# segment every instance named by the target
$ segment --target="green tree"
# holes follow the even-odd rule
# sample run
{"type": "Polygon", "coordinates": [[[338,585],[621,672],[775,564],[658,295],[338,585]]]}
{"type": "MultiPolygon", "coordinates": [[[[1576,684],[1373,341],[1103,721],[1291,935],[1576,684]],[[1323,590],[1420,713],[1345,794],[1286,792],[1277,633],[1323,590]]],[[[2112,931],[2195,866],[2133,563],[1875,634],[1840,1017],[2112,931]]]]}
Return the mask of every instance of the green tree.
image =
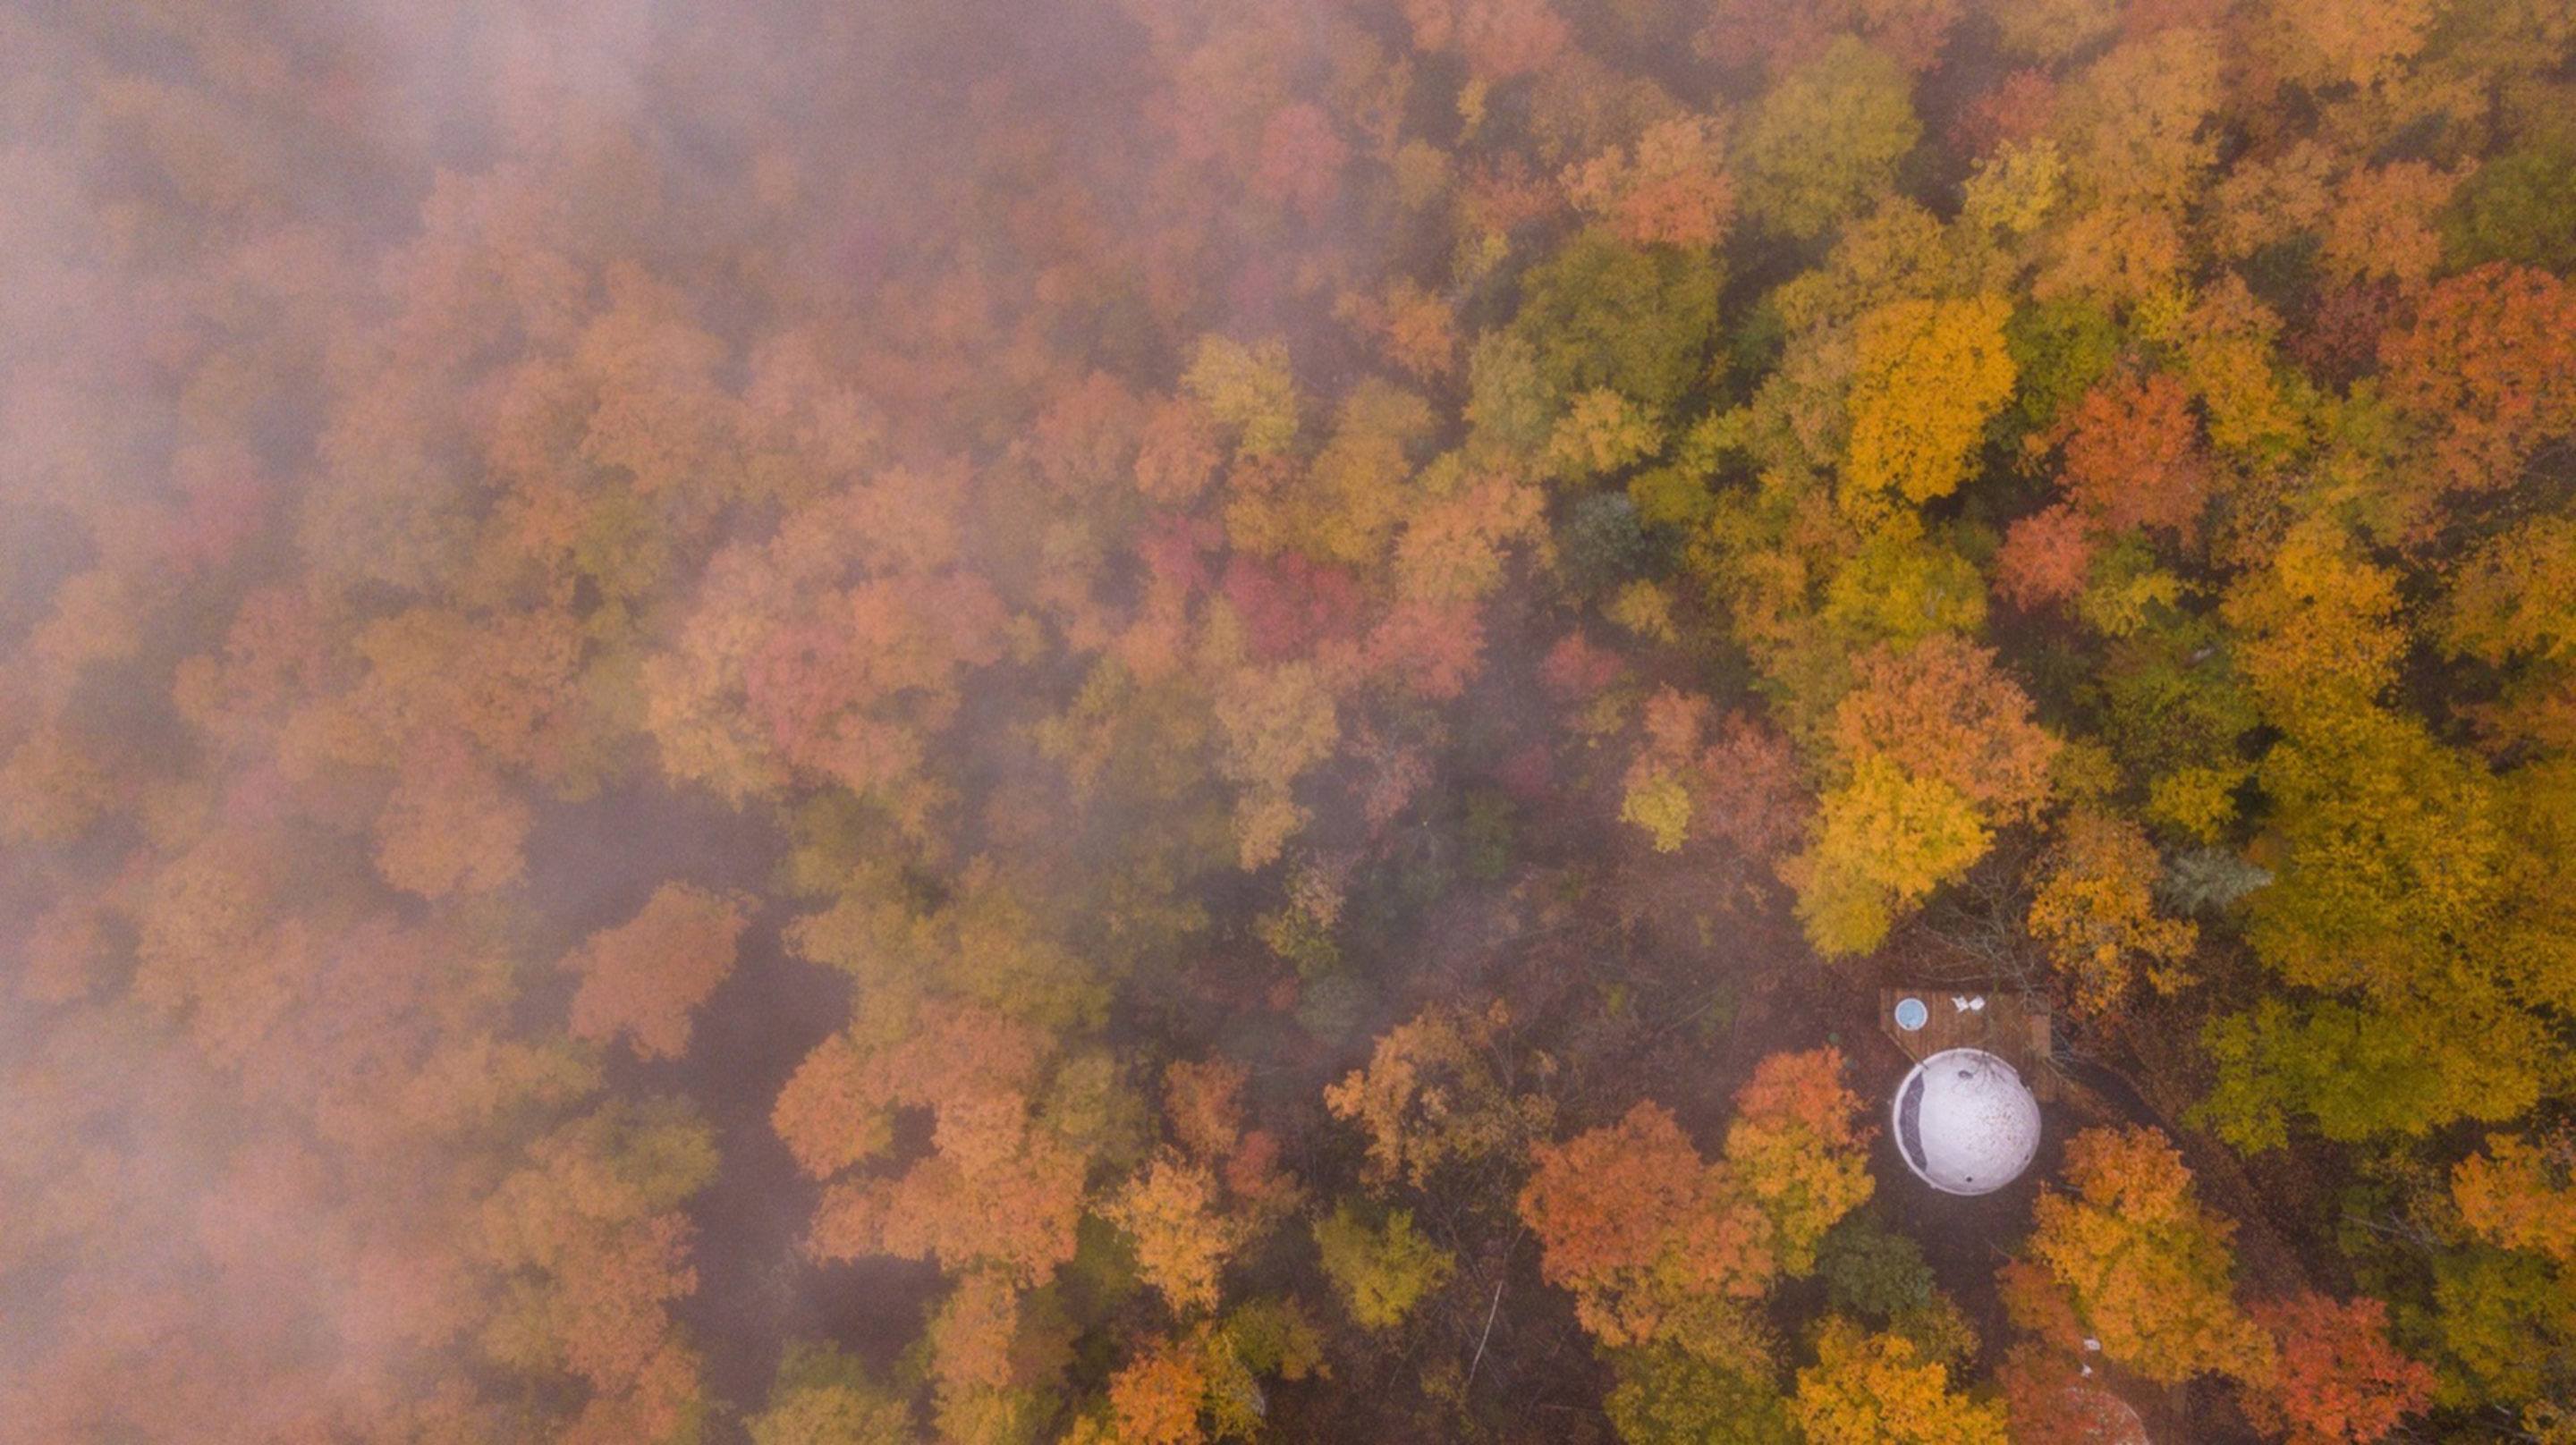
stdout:
{"type": "Polygon", "coordinates": [[[2472,266],[2490,262],[2512,262],[2562,274],[2576,269],[2576,239],[2565,219],[2576,207],[2576,135],[2562,129],[2559,133],[2530,139],[2504,154],[2485,161],[2455,194],[2444,225],[2445,252],[2457,264],[2472,266]]]}
{"type": "Polygon", "coordinates": [[[771,1389],[768,1407],[744,1421],[754,1445],[903,1445],[917,1437],[911,1411],[899,1400],[869,1381],[862,1363],[829,1344],[798,1341],[789,1345],[771,1389]]]}
{"type": "Polygon", "coordinates": [[[1603,1403],[1614,1427],[1626,1445],[1793,1445],[1801,1438],[1790,1421],[1788,1403],[1772,1380],[1738,1367],[1712,1363],[1683,1350],[1661,1345],[1615,1351],[1610,1356],[1616,1382],[1603,1403]]]}
{"type": "Polygon", "coordinates": [[[1369,1225],[1351,1200],[1344,1200],[1313,1229],[1324,1269],[1356,1322],[1373,1332],[1391,1329],[1403,1323],[1422,1299],[1440,1289],[1455,1271],[1455,1258],[1415,1232],[1412,1212],[1404,1209],[1387,1210],[1382,1225],[1369,1225]]]}
{"type": "Polygon", "coordinates": [[[1771,228],[1796,240],[1811,239],[1853,216],[1893,185],[1897,162],[1916,145],[1922,132],[1912,106],[1907,75],[1894,59],[1856,38],[1845,36],[1835,40],[1812,59],[1785,74],[1762,99],[1745,128],[1739,152],[1747,211],[1771,228]]]}
{"type": "Polygon", "coordinates": [[[1585,392],[1606,387],[1653,415],[1673,416],[1687,396],[1706,384],[1716,339],[1720,275],[1716,261],[1706,253],[1665,248],[1641,250],[1600,229],[1578,235],[1524,278],[1521,305],[1512,327],[1534,354],[1552,416],[1585,392]]]}

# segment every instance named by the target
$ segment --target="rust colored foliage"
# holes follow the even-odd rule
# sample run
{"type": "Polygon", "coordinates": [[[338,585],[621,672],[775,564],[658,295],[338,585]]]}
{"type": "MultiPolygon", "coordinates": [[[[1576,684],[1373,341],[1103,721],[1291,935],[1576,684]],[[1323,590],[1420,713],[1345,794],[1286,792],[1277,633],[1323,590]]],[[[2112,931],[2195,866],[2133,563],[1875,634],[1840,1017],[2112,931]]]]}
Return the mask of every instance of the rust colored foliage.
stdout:
{"type": "Polygon", "coordinates": [[[1455,50],[1464,56],[1473,75],[1488,82],[1505,80],[1548,67],[1569,44],[1569,28],[1547,0],[1404,0],[1403,10],[1412,27],[1416,48],[1428,52],[1455,50]]]}
{"type": "Polygon", "coordinates": [[[1532,1151],[1532,1171],[1519,1199],[1520,1216],[1542,1242],[1542,1276],[1575,1293],[1578,1319],[1606,1346],[1670,1343],[1716,1363],[1753,1367],[1761,1359],[1760,1330],[1747,1309],[1778,1277],[1810,1272],[1823,1233],[1873,1193],[1857,1116],[1860,1101],[1842,1085],[1840,1052],[1829,1049],[1767,1057],[1736,1097],[1738,1113],[1727,1133],[1721,1162],[1705,1160],[1662,1106],[1641,1102],[1619,1121],[1532,1151]]]}
{"type": "Polygon", "coordinates": [[[782,1089],[772,1112],[772,1127],[806,1175],[824,1179],[881,1151],[892,1139],[874,1070],[845,1036],[836,1034],[808,1054],[782,1089]]]}
{"type": "Polygon", "coordinates": [[[1382,295],[1345,294],[1336,311],[1359,329],[1374,336],[1387,359],[1402,370],[1423,381],[1440,379],[1456,369],[1460,344],[1456,319],[1451,301],[1408,280],[1393,282],[1382,295]]]}
{"type": "Polygon", "coordinates": [[[1247,639],[1255,655],[1263,661],[1278,661],[1308,654],[1321,642],[1350,640],[1363,607],[1359,588],[1348,572],[1312,562],[1301,554],[1287,553],[1267,560],[1238,555],[1228,561],[1221,592],[1244,625],[1247,639]]]}
{"type": "Polygon", "coordinates": [[[1108,1388],[1109,1410],[1116,1424],[1115,1439],[1142,1445],[1189,1445],[1204,1438],[1198,1423],[1201,1405],[1208,1388],[1203,1353],[1175,1340],[1151,1350],[1121,1369],[1108,1388]]]}
{"type": "Polygon", "coordinates": [[[1163,1092],[1164,1116],[1183,1154],[1216,1170],[1231,1200],[1256,1220],[1270,1219],[1295,1204],[1301,1194],[1295,1177],[1280,1167],[1278,1135],[1267,1129],[1249,1127],[1241,1094],[1250,1076],[1243,1066],[1223,1059],[1198,1062],[1175,1060],[1165,1071],[1163,1092]]]}
{"type": "Polygon", "coordinates": [[[1508,1073],[1497,1062],[1507,1045],[1508,1010],[1496,1002],[1477,1012],[1435,1005],[1378,1037],[1368,1065],[1325,1089],[1325,1103],[1334,1116],[1356,1124],[1368,1141],[1367,1178],[1380,1185],[1401,1178],[1419,1187],[1443,1166],[1517,1154],[1553,1120],[1553,1104],[1539,1094],[1513,1094],[1508,1073]]]}
{"type": "Polygon", "coordinates": [[[1153,406],[1143,424],[1135,464],[1135,480],[1138,491],[1149,500],[1163,504],[1187,503],[1206,487],[1223,455],[1212,420],[1201,407],[1179,399],[1168,399],[1153,406]]]}
{"type": "Polygon", "coordinates": [[[2381,339],[2388,331],[2391,316],[2396,307],[2395,286],[2385,282],[2355,281],[2322,289],[2303,327],[2287,341],[2287,349],[2311,372],[2330,385],[2347,386],[2377,366],[2381,339]]]}
{"type": "Polygon", "coordinates": [[[536,1141],[523,1164],[482,1204],[481,1250],[494,1264],[513,1272],[518,1286],[486,1331],[487,1347],[501,1362],[522,1367],[567,1369],[587,1381],[593,1392],[565,1439],[677,1440],[698,1388],[696,1355],[678,1335],[667,1307],[696,1290],[699,1276],[690,1258],[695,1226],[675,1207],[702,1186],[715,1170],[714,1146],[703,1130],[668,1108],[631,1111],[613,1106],[536,1141]]]}
{"type": "Polygon", "coordinates": [[[2116,534],[2147,527],[2188,543],[2195,535],[2210,492],[2210,469],[2197,441],[2197,424],[2184,386],[2169,375],[2154,373],[2138,379],[2114,377],[2088,391],[2061,425],[2064,467],[2063,482],[2070,503],[2098,525],[2116,534]]]}
{"type": "Polygon", "coordinates": [[[2544,1255],[2565,1267],[2576,1268],[2576,1144],[2563,1136],[2536,1140],[2519,1134],[2489,1135],[2484,1152],[2464,1158],[2452,1171],[2450,1192],[2464,1222],[2481,1236],[2502,1247],[2544,1255]]]}
{"type": "Polygon", "coordinates": [[[1145,415],[1145,405],[1117,378],[1097,369],[1062,387],[1035,421],[1027,452],[1049,483],[1074,495],[1091,496],[1122,485],[1131,477],[1145,415]]]}
{"type": "Polygon", "coordinates": [[[1349,158],[1349,149],[1326,114],[1313,104],[1298,104],[1282,108],[1271,116],[1263,128],[1255,180],[1259,192],[1313,220],[1322,220],[1339,192],[1339,174],[1349,158]]]}
{"type": "Polygon", "coordinates": [[[996,1097],[953,1102],[937,1111],[932,1156],[895,1179],[847,1179],[829,1186],[815,1212],[811,1248],[820,1259],[852,1259],[874,1254],[937,1262],[949,1269],[988,1265],[1033,1284],[1072,1256],[1084,1161],[1075,1151],[1029,1124],[1021,1101],[996,1097]]]}
{"type": "Polygon", "coordinates": [[[488,893],[516,883],[524,872],[524,841],[533,823],[533,809],[459,737],[439,733],[416,740],[401,763],[394,788],[377,819],[375,861],[380,876],[397,889],[434,899],[461,893],[488,893]]]}
{"type": "Polygon", "coordinates": [[[2576,1440],[2576,1144],[2565,1131],[2576,993],[2576,295],[2569,292],[2576,13],[2565,0],[909,0],[375,4],[16,4],[0,22],[0,1137],[0,1439],[70,1445],[620,1445],[1625,1439],[1723,1445],[2134,1441],[2104,1384],[2160,1386],[2159,1438],[2576,1440]],[[1871,1201],[1874,1107],[1825,1038],[1879,950],[2045,991],[2162,1110],[2278,1160],[2193,1175],[2151,1129],[2079,1133],[1999,1291],[2013,1334],[1988,1345],[1871,1201]],[[2270,1181],[2317,1184],[2241,1242],[2267,1303],[2238,1306],[2235,1233],[2270,1181]]]}
{"type": "Polygon", "coordinates": [[[2385,393],[2393,404],[2423,425],[2432,443],[2435,485],[2451,491],[2486,491],[2512,484],[2536,448],[2576,430],[2576,292],[2548,273],[2496,262],[2438,283],[2424,296],[2411,325],[2388,334],[2381,346],[2385,393]]]}
{"type": "Polygon", "coordinates": [[[1955,126],[1957,142],[1967,151],[1985,155],[2006,144],[2027,141],[2048,131],[2058,104],[2058,87],[2042,70],[2026,69],[2011,72],[1992,88],[1979,94],[1964,110],[1955,126]]]}
{"type": "Polygon", "coordinates": [[[1720,66],[1735,70],[1760,65],[1785,68],[1810,59],[1830,41],[1834,32],[1830,7],[1800,3],[1796,0],[1750,0],[1746,3],[1712,8],[1708,22],[1693,39],[1697,53],[1720,66]]]}
{"type": "Polygon", "coordinates": [[[1541,1241],[1543,1277],[1575,1293],[1577,1316],[1600,1341],[1614,1347],[1662,1339],[1701,1345],[1722,1329],[1732,1307],[1762,1295],[1780,1266],[1767,1244],[1770,1232],[1761,1216],[1732,1187],[1725,1169],[1702,1158],[1665,1108],[1639,1102],[1620,1121],[1532,1151],[1532,1173],[1519,1198],[1520,1215],[1541,1241]]]}
{"type": "Polygon", "coordinates": [[[2085,808],[2069,815],[2039,878],[2026,920],[2030,934],[2045,945],[2082,1011],[2096,1013],[2114,1008],[2140,970],[2160,992],[2173,992],[2182,982],[2181,966],[2198,940],[2196,924],[2160,914],[2152,893],[2161,868],[2159,855],[2138,824],[2085,808]]]}
{"type": "Polygon", "coordinates": [[[765,542],[737,541],[716,551],[671,646],[645,661],[645,713],[666,771],[735,798],[771,795],[795,779],[824,780],[886,799],[906,820],[919,823],[926,803],[919,775],[934,740],[960,710],[965,673],[1000,659],[1007,613],[991,582],[959,567],[964,479],[951,472],[893,470],[789,512],[765,542]]]}
{"type": "Polygon", "coordinates": [[[2406,1417],[2429,1405],[2434,1387],[2433,1371],[2394,1348],[2388,1338],[2387,1309],[2381,1300],[2366,1297],[2342,1302],[2313,1292],[2253,1306],[2252,1315],[2274,1338],[2279,1353],[2275,1371],[2268,1379],[2250,1383],[2239,1395],[2250,1421],[2294,1445],[2365,1445],[2388,1438],[2406,1417]]]}
{"type": "Polygon", "coordinates": [[[1942,633],[1902,651],[1882,647],[1859,661],[1857,686],[1837,705],[1832,738],[1845,758],[1884,756],[1912,775],[1945,783],[1997,821],[2030,818],[2047,796],[2049,769],[2061,745],[2056,737],[2030,719],[2031,701],[1997,665],[1994,650],[1942,633]]]}
{"type": "Polygon", "coordinates": [[[2060,503],[2011,524],[1996,560],[1995,591],[2019,608],[2030,610],[2071,600],[2083,591],[2095,552],[2094,529],[2085,516],[2068,504],[2060,503]]]}
{"type": "Polygon", "coordinates": [[[1543,686],[1560,701],[1568,703],[1587,702],[1615,683],[1624,666],[1618,653],[1595,645],[1582,631],[1574,631],[1559,639],[1551,648],[1541,664],[1540,679],[1543,686]]]}
{"type": "Polygon", "coordinates": [[[2086,1382],[2079,1354],[2025,1340],[2011,1347],[1996,1374],[2013,1441],[2081,1442],[2085,1445],[2147,1445],[2122,1403],[2086,1382]]]}
{"type": "Polygon", "coordinates": [[[1700,766],[1706,780],[1702,816],[1713,833],[1750,857],[1769,859],[1783,855],[1803,830],[1810,803],[1805,777],[1787,740],[1777,730],[1748,715],[1736,712],[1724,718],[1711,745],[1701,754],[1700,766]]]}
{"type": "Polygon", "coordinates": [[[1772,1222],[1771,1253],[1785,1273],[1802,1276],[1814,1267],[1817,1246],[1829,1228],[1873,1196],[1875,1184],[1866,1166],[1867,1131],[1858,1124],[1863,1102],[1844,1083],[1844,1059],[1838,1048],[1767,1056],[1735,1098],[1737,1113],[1725,1137],[1724,1157],[1742,1194],[1772,1222]]]}
{"type": "Polygon", "coordinates": [[[864,790],[898,781],[921,767],[926,727],[934,727],[955,704],[940,701],[944,686],[956,668],[993,662],[1000,654],[992,639],[1002,621],[989,587],[979,579],[962,577],[866,583],[825,605],[813,619],[790,623],[772,634],[744,671],[748,717],[765,727],[781,759],[864,790]]]}
{"type": "Polygon", "coordinates": [[[1563,179],[1568,194],[1578,208],[1605,221],[1630,244],[1704,248],[1721,242],[1734,212],[1733,183],[1723,164],[1723,128],[1712,118],[1694,115],[1650,126],[1633,146],[1609,152],[1567,170],[1563,179]]]}
{"type": "Polygon", "coordinates": [[[1947,32],[1963,10],[1958,0],[1898,0],[1894,3],[1872,3],[1868,0],[1750,0],[1711,8],[1707,23],[1695,38],[1695,48],[1708,59],[1728,68],[1760,65],[1774,72],[1812,59],[1839,33],[1858,33],[1913,70],[1928,69],[1938,62],[1947,32]]]}
{"type": "Polygon", "coordinates": [[[1182,1147],[1195,1157],[1219,1160],[1233,1153],[1242,1141],[1244,1118],[1240,1094],[1250,1075],[1242,1065],[1219,1059],[1202,1062],[1176,1060],[1166,1067],[1163,1086],[1164,1114],[1182,1147]]]}
{"type": "MultiPolygon", "coordinates": [[[[1752,858],[1770,860],[1786,850],[1804,828],[1806,797],[1802,773],[1787,742],[1768,726],[1740,712],[1713,719],[1711,700],[1664,687],[1648,698],[1644,710],[1646,739],[1626,773],[1623,818],[1646,829],[1659,849],[1670,851],[1689,838],[1713,838],[1752,858]]],[[[1581,683],[1584,654],[1561,645],[1548,661],[1549,674],[1581,683]]]]}
{"type": "Polygon", "coordinates": [[[742,901],[674,882],[658,888],[639,913],[627,923],[601,931],[563,961],[563,968],[580,976],[582,983],[571,1004],[571,1030],[576,1037],[603,1042],[623,1036],[643,1058],[676,1058],[688,1050],[692,1015],[735,970],[738,939],[747,925],[742,901]]]}
{"type": "Polygon", "coordinates": [[[1072,1255],[1084,1184],[1085,1157],[1032,1113],[1029,1093],[1045,1060],[1043,1034],[972,1005],[942,1004],[927,1007],[899,1043],[866,1052],[837,1037],[816,1048],[782,1092],[772,1122],[808,1174],[830,1179],[815,1215],[810,1248],[821,1259],[851,1259],[873,1254],[936,1260],[949,1269],[990,1269],[1024,1284],[1036,1284],[1072,1255]],[[878,1156],[892,1141],[889,1116],[904,1109],[929,1112],[932,1151],[897,1176],[845,1172],[878,1156]]]}
{"type": "Polygon", "coordinates": [[[0,762],[0,840],[15,844],[60,842],[85,830],[116,796],[108,769],[74,738],[58,728],[48,728],[26,738],[0,762]]]}

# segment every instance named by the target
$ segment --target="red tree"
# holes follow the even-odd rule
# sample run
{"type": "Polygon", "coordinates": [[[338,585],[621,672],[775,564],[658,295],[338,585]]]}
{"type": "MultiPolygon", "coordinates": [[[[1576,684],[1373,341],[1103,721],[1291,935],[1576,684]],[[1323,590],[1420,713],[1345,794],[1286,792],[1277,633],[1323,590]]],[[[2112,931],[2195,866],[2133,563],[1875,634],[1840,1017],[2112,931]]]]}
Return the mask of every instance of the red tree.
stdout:
{"type": "Polygon", "coordinates": [[[676,1057],[687,1051],[693,1014],[735,968],[738,938],[747,924],[739,901],[676,882],[663,885],[629,923],[597,933],[562,964],[583,978],[571,1007],[571,1030],[577,1037],[602,1041],[624,1034],[643,1058],[676,1057]]]}
{"type": "Polygon", "coordinates": [[[1297,209],[1310,220],[1321,220],[1339,192],[1341,171],[1349,158],[1349,149],[1320,107],[1301,103],[1274,111],[1262,130],[1259,160],[1253,181],[1260,195],[1297,209]]]}
{"type": "Polygon", "coordinates": [[[2073,598],[2083,590],[2094,551],[2091,528],[2074,507],[2061,503],[2013,522],[1996,557],[1995,591],[2017,606],[2029,611],[2073,598]]]}
{"type": "Polygon", "coordinates": [[[2379,1299],[2364,1297],[2341,1303],[2311,1291],[2289,1299],[2256,1304],[2250,1312],[2275,1338],[2279,1351],[2277,1371],[2270,1379],[2248,1385],[2239,1395],[2248,1416],[2260,1429],[2280,1434],[2292,1445],[2364,1445],[2387,1438],[2404,1417],[2428,1405],[2435,1380],[2431,1369],[2393,1348],[2387,1337],[2386,1307],[2379,1299]]]}
{"type": "Polygon", "coordinates": [[[2210,471],[2197,443],[2197,425],[2182,384],[2159,372],[2140,379],[2115,377],[2099,383],[2080,400],[2064,424],[2064,485],[2071,503],[2114,533],[2150,527],[2189,541],[2195,533],[2210,490],[2210,471]]]}
{"type": "Polygon", "coordinates": [[[1834,716],[1833,737],[1846,759],[1881,752],[1913,775],[1939,780],[1999,819],[2014,820],[2030,815],[2047,796],[2049,768],[2060,746],[2055,736],[2030,720],[2031,701],[1997,665],[1995,652],[1949,634],[1939,634],[1901,652],[1883,648],[1859,661],[1857,687],[1841,701],[1834,716]]]}
{"type": "Polygon", "coordinates": [[[2538,444],[2576,429],[2576,291],[2546,272],[2497,262],[2443,281],[2427,292],[2412,326],[2389,334],[2381,348],[2387,398],[2402,411],[2418,419],[2431,435],[2438,481],[2450,490],[2485,490],[2510,484],[2538,444]]]}

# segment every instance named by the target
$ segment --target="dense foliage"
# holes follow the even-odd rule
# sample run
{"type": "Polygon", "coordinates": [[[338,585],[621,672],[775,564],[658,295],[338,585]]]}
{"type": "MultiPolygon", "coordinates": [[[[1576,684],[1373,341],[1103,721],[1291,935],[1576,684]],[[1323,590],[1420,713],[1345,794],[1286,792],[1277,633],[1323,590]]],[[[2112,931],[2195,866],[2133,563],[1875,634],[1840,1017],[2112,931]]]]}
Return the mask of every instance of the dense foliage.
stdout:
{"type": "Polygon", "coordinates": [[[1266,1440],[2061,1442],[2143,1419],[2159,1441],[2576,1440],[2576,11],[2560,0],[932,0],[890,5],[137,0],[0,12],[0,1100],[0,1439],[46,1441],[867,1445],[1266,1440]],[[2049,1005],[2064,1073],[2032,1179],[1978,1203],[1934,1200],[1875,1127],[1903,1061],[1876,1024],[1881,985],[1925,980],[2049,1005]]]}

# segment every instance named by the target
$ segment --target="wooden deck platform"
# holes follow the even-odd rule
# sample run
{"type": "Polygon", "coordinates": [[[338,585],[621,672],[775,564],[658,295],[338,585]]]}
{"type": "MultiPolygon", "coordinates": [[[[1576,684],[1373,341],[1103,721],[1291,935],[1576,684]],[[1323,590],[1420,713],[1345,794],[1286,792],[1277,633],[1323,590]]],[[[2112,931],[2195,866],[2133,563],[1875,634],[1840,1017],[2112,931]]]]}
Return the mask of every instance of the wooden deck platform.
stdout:
{"type": "Polygon", "coordinates": [[[1880,990],[1879,1017],[1883,1033],[1909,1058],[1918,1063],[1936,1053],[1955,1048],[1977,1048],[2001,1057],[2011,1064],[2035,1096],[2045,1103],[2057,1096],[2057,1074],[2051,1063],[2051,1022],[2046,1007],[2017,994],[1994,992],[1981,994],[1961,989],[1926,986],[1880,990]],[[1894,1016],[1897,1003],[1908,996],[1921,999],[1929,1015],[1922,1029],[1909,1031],[1898,1026],[1894,1016]],[[1982,1010],[1960,1010],[1952,1000],[1984,998],[1982,1010]]]}

